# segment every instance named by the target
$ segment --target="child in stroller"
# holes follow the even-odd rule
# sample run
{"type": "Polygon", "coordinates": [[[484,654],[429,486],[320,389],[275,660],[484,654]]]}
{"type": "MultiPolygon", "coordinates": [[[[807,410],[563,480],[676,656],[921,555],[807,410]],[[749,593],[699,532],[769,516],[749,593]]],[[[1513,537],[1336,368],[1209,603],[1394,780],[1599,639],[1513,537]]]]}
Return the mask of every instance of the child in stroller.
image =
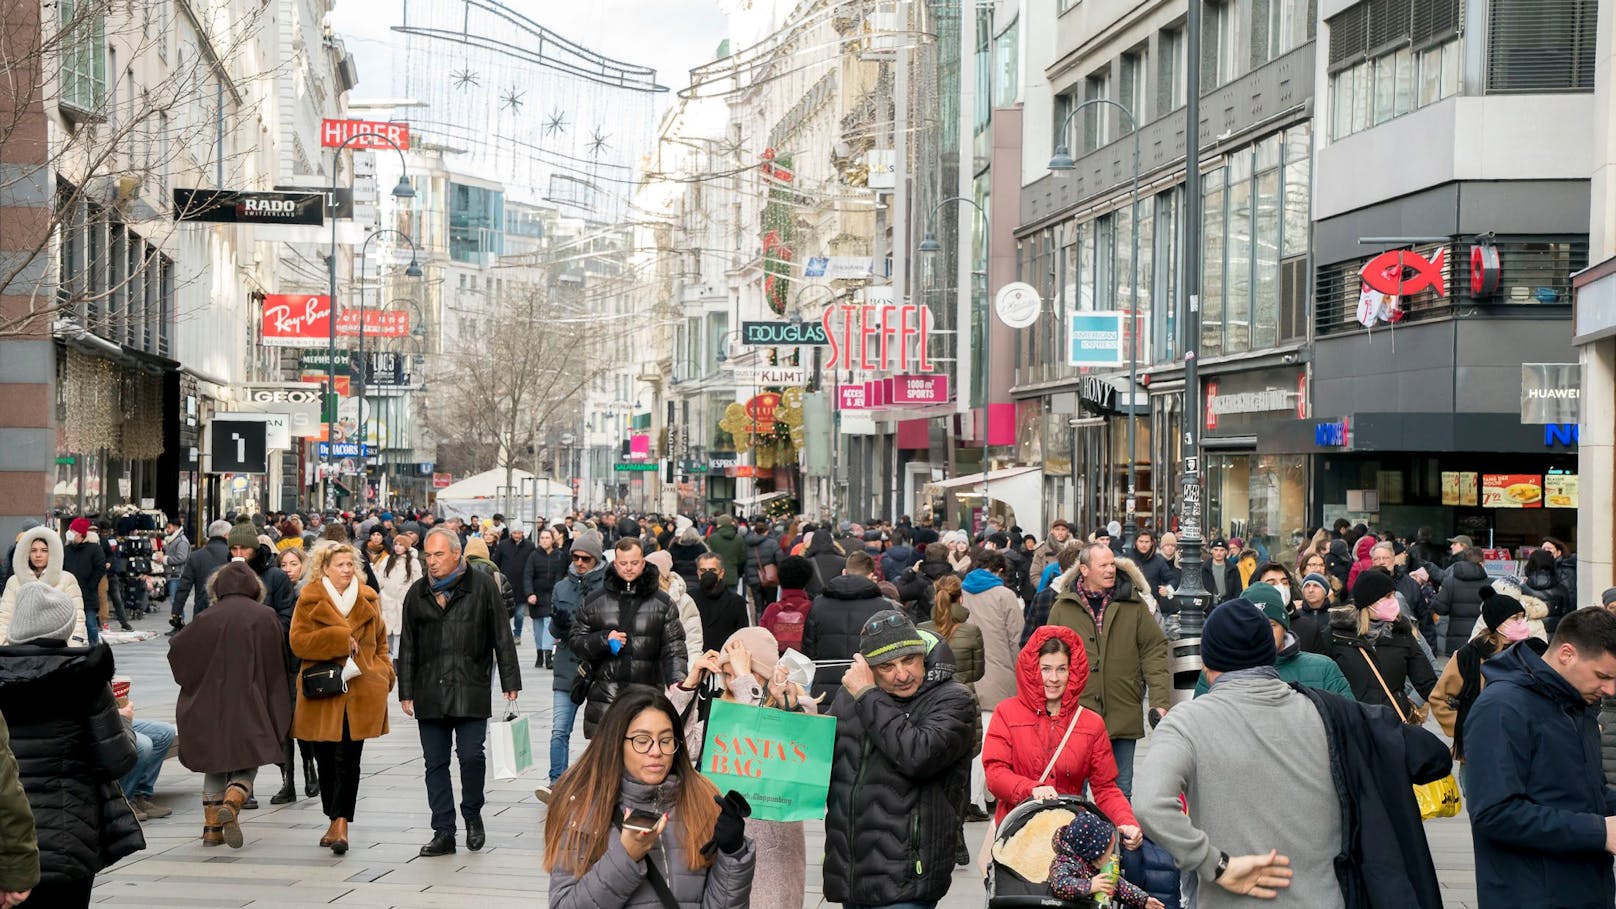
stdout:
{"type": "MultiPolygon", "coordinates": [[[[1098,875],[1107,853],[1114,845],[1116,829],[1102,811],[1086,798],[1068,795],[1047,799],[1026,801],[1010,811],[996,830],[986,884],[990,909],[1011,909],[1096,907],[1092,882],[1098,875]],[[1098,851],[1085,844],[1090,840],[1099,840],[1098,851]]],[[[1159,892],[1174,895],[1169,904],[1134,885],[1144,881],[1149,867],[1145,850],[1159,848],[1147,841],[1143,850],[1123,853],[1122,877],[1117,881],[1112,905],[1147,909],[1176,909],[1177,874],[1159,892]]],[[[1165,861],[1171,870],[1170,859],[1160,855],[1156,861],[1165,861]]]]}
{"type": "Polygon", "coordinates": [[[1111,905],[1141,909],[1163,909],[1163,904],[1117,873],[1106,873],[1103,869],[1114,858],[1119,846],[1116,827],[1099,814],[1080,809],[1073,819],[1054,836],[1055,855],[1050,871],[1051,892],[1057,898],[1066,901],[1074,901],[1103,895],[1110,898],[1111,905]]]}

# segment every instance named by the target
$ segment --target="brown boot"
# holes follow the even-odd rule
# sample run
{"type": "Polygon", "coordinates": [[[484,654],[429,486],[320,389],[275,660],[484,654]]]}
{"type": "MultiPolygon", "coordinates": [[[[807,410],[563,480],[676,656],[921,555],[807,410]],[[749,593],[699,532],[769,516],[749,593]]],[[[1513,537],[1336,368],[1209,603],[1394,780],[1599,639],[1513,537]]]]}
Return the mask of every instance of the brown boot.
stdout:
{"type": "Polygon", "coordinates": [[[349,849],[348,836],[348,820],[341,818],[333,819],[331,850],[335,855],[341,856],[345,854],[349,849]]]}
{"type": "Polygon", "coordinates": [[[219,808],[223,802],[217,800],[204,799],[204,825],[202,839],[203,846],[208,847],[223,845],[224,841],[219,818],[219,808]]]}
{"type": "Polygon", "coordinates": [[[232,848],[241,848],[244,842],[238,821],[238,817],[243,805],[251,795],[250,786],[238,781],[230,784],[226,791],[223,801],[218,810],[218,819],[224,842],[232,848]]]}
{"type": "Polygon", "coordinates": [[[338,828],[339,819],[332,819],[329,824],[327,830],[319,842],[319,846],[323,848],[330,847],[335,839],[338,828]]]}

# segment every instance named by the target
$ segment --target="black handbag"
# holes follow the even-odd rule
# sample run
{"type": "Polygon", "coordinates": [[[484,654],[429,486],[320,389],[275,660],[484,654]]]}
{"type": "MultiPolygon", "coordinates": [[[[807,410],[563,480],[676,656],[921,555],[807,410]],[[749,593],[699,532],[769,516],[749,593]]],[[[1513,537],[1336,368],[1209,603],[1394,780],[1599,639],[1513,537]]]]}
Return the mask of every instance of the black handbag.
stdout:
{"type": "Polygon", "coordinates": [[[325,661],[310,666],[302,670],[301,675],[302,692],[306,699],[315,700],[333,697],[343,694],[347,691],[347,685],[342,676],[346,661],[325,661]]]}
{"type": "Polygon", "coordinates": [[[589,674],[590,666],[586,663],[580,663],[576,673],[571,682],[568,696],[574,705],[582,705],[587,698],[589,689],[592,681],[589,674]]]}

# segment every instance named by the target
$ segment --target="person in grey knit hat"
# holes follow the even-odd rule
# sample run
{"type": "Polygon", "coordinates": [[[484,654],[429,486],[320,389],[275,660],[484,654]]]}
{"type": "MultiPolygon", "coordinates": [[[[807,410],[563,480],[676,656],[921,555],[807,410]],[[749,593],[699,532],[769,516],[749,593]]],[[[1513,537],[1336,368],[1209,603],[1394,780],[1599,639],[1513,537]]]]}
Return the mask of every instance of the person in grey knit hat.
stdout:
{"type": "Polygon", "coordinates": [[[69,596],[46,583],[34,581],[23,585],[17,594],[16,609],[8,633],[9,641],[14,644],[26,644],[38,641],[58,641],[66,643],[73,633],[77,616],[79,611],[69,596]]]}

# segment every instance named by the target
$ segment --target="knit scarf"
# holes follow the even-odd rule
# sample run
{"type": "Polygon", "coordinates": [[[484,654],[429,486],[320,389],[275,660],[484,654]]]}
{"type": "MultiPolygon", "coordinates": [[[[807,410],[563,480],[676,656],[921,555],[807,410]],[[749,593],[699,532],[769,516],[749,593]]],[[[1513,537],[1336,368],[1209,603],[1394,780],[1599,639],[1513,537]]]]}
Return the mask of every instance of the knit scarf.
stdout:
{"type": "Polygon", "coordinates": [[[1482,684],[1481,663],[1495,652],[1494,644],[1486,637],[1482,636],[1465,643],[1455,654],[1461,680],[1461,687],[1456,700],[1456,718],[1454,726],[1453,753],[1456,759],[1463,760],[1463,728],[1469,710],[1479,696],[1482,684]]]}
{"type": "Polygon", "coordinates": [[[1094,619],[1097,640],[1103,629],[1104,613],[1112,597],[1112,590],[1093,592],[1080,588],[1080,592],[1094,619]]]}
{"type": "Polygon", "coordinates": [[[360,584],[355,579],[351,580],[345,592],[340,592],[333,586],[328,578],[321,577],[322,583],[333,604],[345,619],[349,616],[356,603],[360,584]]]}
{"type": "Polygon", "coordinates": [[[466,570],[467,562],[463,559],[451,573],[440,579],[430,579],[430,589],[435,594],[443,594],[459,580],[466,570]]]}
{"type": "Polygon", "coordinates": [[[1394,628],[1394,622],[1385,622],[1376,620],[1371,622],[1369,629],[1365,637],[1369,642],[1376,642],[1388,638],[1392,635],[1394,628]]]}

